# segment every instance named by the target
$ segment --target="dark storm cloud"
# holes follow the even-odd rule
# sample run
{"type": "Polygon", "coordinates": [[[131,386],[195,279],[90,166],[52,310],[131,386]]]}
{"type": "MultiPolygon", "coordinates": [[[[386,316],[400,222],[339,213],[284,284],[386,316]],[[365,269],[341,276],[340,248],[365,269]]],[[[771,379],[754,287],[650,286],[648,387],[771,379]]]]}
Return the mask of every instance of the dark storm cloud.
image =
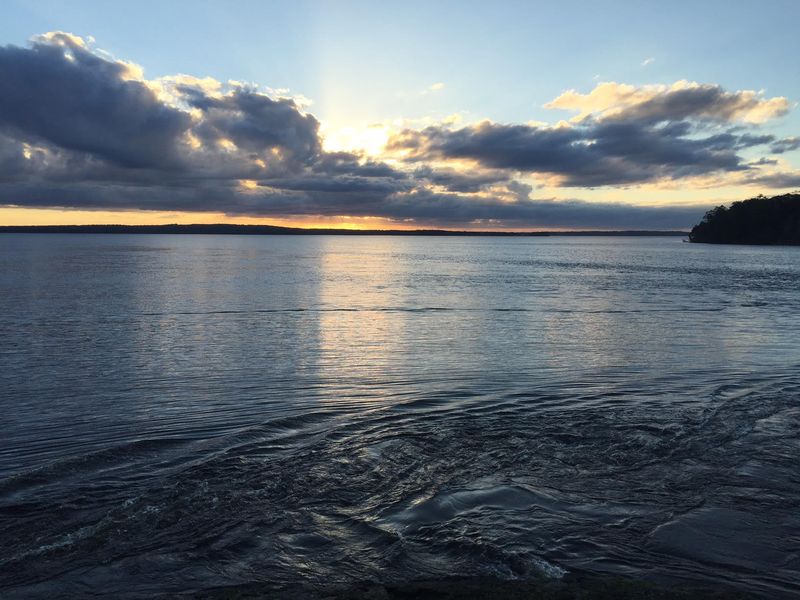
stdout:
{"type": "Polygon", "coordinates": [[[52,197],[65,198],[69,207],[91,209],[107,208],[182,211],[218,211],[222,206],[229,215],[280,216],[326,216],[379,217],[406,222],[410,219],[420,226],[461,227],[474,225],[485,226],[597,229],[685,229],[696,223],[711,206],[681,206],[647,207],[616,203],[594,203],[578,200],[540,200],[520,199],[508,202],[450,194],[439,194],[419,189],[391,194],[375,193],[371,190],[344,193],[328,190],[315,192],[283,189],[265,189],[242,195],[224,181],[200,187],[173,186],[166,195],[164,188],[100,184],[11,184],[5,187],[26,207],[52,207],[52,197]]]}
{"type": "Polygon", "coordinates": [[[771,136],[736,135],[727,133],[698,137],[689,136],[696,131],[690,123],[682,122],[658,126],[647,123],[615,119],[611,121],[592,121],[571,127],[547,128],[525,125],[507,125],[485,122],[475,126],[454,130],[439,126],[430,127],[420,131],[408,130],[390,140],[390,148],[397,150],[411,150],[411,160],[424,161],[435,159],[471,159],[486,167],[558,175],[564,179],[561,185],[587,187],[631,184],[667,179],[676,179],[722,171],[741,171],[749,168],[736,152],[740,149],[773,141],[771,136]]]}
{"type": "Polygon", "coordinates": [[[364,177],[406,178],[405,174],[400,172],[383,162],[372,160],[361,160],[357,155],[347,152],[326,152],[318,157],[314,169],[316,173],[333,176],[350,174],[357,172],[359,176],[364,177]]]}
{"type": "Polygon", "coordinates": [[[229,140],[242,150],[259,153],[272,148],[281,148],[290,154],[293,159],[307,164],[320,154],[319,123],[312,115],[302,114],[293,100],[284,98],[276,99],[242,88],[220,98],[210,97],[201,90],[185,86],[178,86],[178,91],[183,93],[189,105],[202,111],[203,115],[200,123],[192,131],[198,138],[207,143],[229,140]]]}
{"type": "Polygon", "coordinates": [[[118,62],[106,60],[89,51],[71,36],[59,34],[35,42],[27,49],[11,46],[0,47],[0,128],[16,132],[20,137],[53,144],[62,148],[89,153],[119,165],[133,168],[176,163],[176,140],[189,127],[191,120],[187,114],[161,103],[150,89],[141,82],[125,80],[126,66],[118,62]]]}
{"type": "MultiPolygon", "coordinates": [[[[443,126],[402,133],[391,140],[391,148],[410,150],[408,156],[392,164],[349,152],[326,152],[322,147],[319,122],[291,98],[274,97],[250,87],[180,76],[147,82],[137,68],[96,51],[74,35],[58,33],[36,38],[29,48],[0,47],[0,204],[30,207],[224,212],[230,215],[382,217],[425,226],[485,226],[579,228],[686,228],[697,221],[706,208],[676,207],[651,208],[621,204],[531,199],[532,185],[513,180],[521,172],[559,175],[566,186],[622,185],[715,172],[756,170],[767,163],[744,162],[736,152],[762,143],[789,150],[794,142],[732,129],[708,131],[686,116],[703,114],[698,98],[674,97],[656,106],[641,106],[624,117],[588,117],[572,127],[553,128],[486,123],[453,131],[443,126]],[[446,164],[449,159],[470,159],[480,165],[472,171],[446,164]]],[[[724,101],[706,93],[706,105],[724,101]]]]}
{"type": "Polygon", "coordinates": [[[313,192],[350,193],[370,192],[377,194],[389,194],[394,192],[407,190],[411,184],[406,180],[393,177],[361,177],[354,175],[345,175],[337,177],[310,175],[310,176],[280,179],[265,180],[265,184],[273,188],[289,190],[313,192]]]}
{"type": "Polygon", "coordinates": [[[508,182],[510,179],[509,174],[495,171],[486,173],[466,173],[450,169],[434,169],[426,165],[415,170],[413,175],[417,180],[443,187],[451,191],[463,193],[472,193],[479,192],[492,185],[503,182],[508,182]]]}
{"type": "Polygon", "coordinates": [[[16,180],[32,172],[30,161],[25,157],[23,146],[15,140],[0,135],[0,182],[16,180]]]}

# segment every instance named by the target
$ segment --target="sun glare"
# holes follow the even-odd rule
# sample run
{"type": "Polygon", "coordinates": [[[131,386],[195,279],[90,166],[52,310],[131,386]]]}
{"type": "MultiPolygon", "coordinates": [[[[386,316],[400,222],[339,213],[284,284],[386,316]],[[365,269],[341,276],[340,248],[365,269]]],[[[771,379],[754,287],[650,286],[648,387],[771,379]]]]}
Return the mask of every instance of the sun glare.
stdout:
{"type": "Polygon", "coordinates": [[[370,157],[378,156],[382,154],[390,135],[389,129],[383,125],[371,125],[363,127],[357,127],[347,126],[339,128],[323,128],[323,146],[326,151],[333,152],[353,152],[362,153],[370,157]]]}

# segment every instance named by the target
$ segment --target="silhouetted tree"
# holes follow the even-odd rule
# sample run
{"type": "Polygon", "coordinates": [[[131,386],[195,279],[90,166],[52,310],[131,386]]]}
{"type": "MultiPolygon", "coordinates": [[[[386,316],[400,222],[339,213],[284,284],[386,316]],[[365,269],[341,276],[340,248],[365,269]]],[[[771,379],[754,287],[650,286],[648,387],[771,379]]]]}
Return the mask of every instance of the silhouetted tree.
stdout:
{"type": "Polygon", "coordinates": [[[730,207],[719,206],[707,212],[700,223],[693,228],[689,236],[690,242],[709,243],[784,245],[800,245],[800,191],[769,198],[761,195],[751,199],[732,203],[730,207]]]}

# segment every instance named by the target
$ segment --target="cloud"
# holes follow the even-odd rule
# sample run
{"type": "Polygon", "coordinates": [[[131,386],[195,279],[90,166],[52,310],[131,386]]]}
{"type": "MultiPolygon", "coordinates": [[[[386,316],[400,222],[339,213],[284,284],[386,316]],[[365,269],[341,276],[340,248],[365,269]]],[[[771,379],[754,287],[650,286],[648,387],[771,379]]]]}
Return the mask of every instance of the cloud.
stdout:
{"type": "Polygon", "coordinates": [[[4,82],[0,100],[0,127],[27,141],[49,143],[64,149],[87,153],[120,166],[136,168],[167,164],[173,167],[178,161],[178,140],[192,123],[188,114],[160,102],[149,88],[140,81],[128,79],[133,73],[128,63],[106,60],[90,51],[83,39],[67,34],[55,33],[37,38],[30,49],[8,46],[0,48],[0,81],[4,82]]]}
{"type": "Polygon", "coordinates": [[[320,122],[306,109],[310,103],[301,97],[237,82],[225,82],[182,74],[147,80],[143,68],[97,50],[90,39],[57,32],[35,37],[29,47],[0,46],[0,204],[27,207],[223,212],[230,215],[379,217],[426,226],[473,226],[654,229],[688,227],[700,218],[707,207],[645,207],[623,204],[532,198],[533,186],[523,177],[556,176],[564,186],[626,185],[717,172],[748,172],[766,164],[743,160],[737,152],[766,144],[789,151],[794,138],[779,139],[747,129],[756,114],[779,114],[777,100],[693,87],[641,94],[633,102],[623,89],[560,97],[553,102],[584,115],[574,123],[512,125],[487,122],[458,128],[456,119],[393,134],[388,144],[395,155],[382,159],[365,151],[327,150],[322,143],[320,122]],[[614,94],[623,99],[615,105],[607,98],[614,94]]]}
{"type": "Polygon", "coordinates": [[[767,98],[761,93],[750,90],[727,92],[720,85],[683,81],[679,81],[669,85],[654,85],[636,86],[610,82],[599,83],[588,95],[572,90],[566,91],[550,102],[544,108],[566,110],[580,113],[574,120],[579,121],[591,116],[597,119],[644,120],[655,122],[695,118],[725,122],[761,123],[786,114],[789,109],[789,101],[784,97],[767,98]]]}
{"type": "Polygon", "coordinates": [[[171,187],[168,195],[161,188],[150,186],[139,188],[124,185],[83,183],[77,184],[14,184],[6,187],[20,200],[19,205],[30,207],[53,207],[53,197],[68,199],[70,208],[97,209],[103,208],[192,211],[224,211],[229,214],[267,217],[300,216],[324,216],[378,217],[405,223],[412,221],[421,227],[447,227],[498,226],[519,228],[610,229],[683,229],[695,224],[711,206],[638,206],[621,203],[594,203],[575,199],[557,200],[527,198],[530,186],[515,181],[496,196],[472,196],[465,194],[439,193],[419,187],[401,191],[390,185],[384,188],[357,190],[351,187],[336,188],[331,182],[318,180],[318,187],[296,183],[297,191],[284,187],[261,187],[251,192],[237,194],[235,187],[226,182],[216,182],[200,187],[171,187]]]}
{"type": "Polygon", "coordinates": [[[771,146],[771,150],[773,154],[780,154],[791,151],[796,150],[800,148],[800,137],[794,136],[796,137],[788,137],[775,141],[771,146]]]}
{"type": "Polygon", "coordinates": [[[762,166],[774,166],[778,164],[778,161],[775,159],[770,159],[763,157],[755,161],[748,163],[749,166],[757,167],[762,166]]]}
{"type": "Polygon", "coordinates": [[[775,171],[757,175],[748,179],[748,183],[764,187],[776,189],[800,189],[800,171],[775,171]]]}
{"type": "Polygon", "coordinates": [[[648,57],[641,62],[641,66],[644,67],[645,67],[651,64],[655,61],[655,58],[651,57],[648,57]]]}
{"type": "Polygon", "coordinates": [[[527,197],[531,187],[514,181],[505,191],[510,194],[505,201],[500,203],[486,198],[468,199],[457,195],[437,194],[427,190],[418,190],[405,194],[397,194],[386,207],[386,216],[397,219],[412,218],[419,222],[453,227],[468,224],[501,224],[507,227],[535,227],[552,228],[605,229],[678,229],[689,227],[700,219],[709,207],[687,206],[657,207],[645,207],[619,203],[595,203],[578,200],[532,200],[527,197]]]}
{"type": "Polygon", "coordinates": [[[749,170],[752,165],[738,154],[743,150],[773,142],[773,152],[791,148],[795,138],[776,142],[773,135],[747,131],[756,123],[783,115],[788,109],[788,101],[783,97],[769,98],[752,91],[729,92],[716,85],[704,85],[682,81],[668,86],[634,86],[611,83],[598,84],[590,93],[565,92],[548,104],[545,108],[570,110],[580,113],[574,119],[551,126],[542,123],[504,124],[487,121],[458,129],[440,123],[421,130],[406,129],[390,139],[387,147],[412,161],[471,161],[483,167],[557,177],[561,186],[574,187],[623,186],[666,180],[675,180],[717,173],[730,173],[749,170]]]}
{"type": "Polygon", "coordinates": [[[498,171],[470,172],[464,172],[453,169],[443,168],[435,169],[429,166],[422,166],[414,171],[413,176],[418,181],[422,181],[434,186],[440,186],[450,191],[465,193],[476,193],[482,191],[495,184],[510,181],[510,176],[506,173],[498,171]]]}
{"type": "Polygon", "coordinates": [[[311,115],[301,113],[294,100],[283,98],[273,99],[266,95],[247,88],[236,88],[226,94],[211,96],[204,89],[186,85],[177,88],[189,106],[200,111],[199,121],[192,129],[192,134],[206,146],[225,146],[224,141],[241,151],[261,155],[279,149],[285,159],[301,163],[308,163],[318,156],[321,150],[318,121],[311,115]]]}
{"type": "Polygon", "coordinates": [[[442,82],[436,82],[424,89],[419,92],[420,95],[425,95],[438,92],[445,88],[445,84],[442,82]]]}
{"type": "Polygon", "coordinates": [[[679,122],[656,126],[636,121],[611,121],[568,127],[546,127],[523,125],[506,125],[489,122],[454,130],[441,126],[433,126],[420,131],[406,130],[393,137],[388,144],[389,149],[407,152],[408,160],[473,160],[484,167],[560,176],[563,187],[593,187],[613,185],[628,185],[665,179],[677,179],[722,171],[745,171],[748,167],[735,151],[770,141],[772,136],[736,135],[728,132],[698,138],[690,124],[679,122]]]}

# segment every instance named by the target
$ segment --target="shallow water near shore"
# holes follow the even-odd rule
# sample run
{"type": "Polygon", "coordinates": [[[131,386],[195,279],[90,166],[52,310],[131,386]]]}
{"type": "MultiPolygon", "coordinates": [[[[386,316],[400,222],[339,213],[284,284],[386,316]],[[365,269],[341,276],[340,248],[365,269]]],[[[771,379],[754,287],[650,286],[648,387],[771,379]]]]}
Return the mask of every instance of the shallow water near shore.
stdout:
{"type": "Polygon", "coordinates": [[[800,595],[800,249],[693,245],[674,238],[468,238],[97,235],[6,235],[0,237],[0,594],[5,598],[108,595],[136,598],[253,583],[274,587],[403,581],[447,576],[558,577],[572,571],[606,573],[666,582],[722,583],[771,598],[800,595]]]}

